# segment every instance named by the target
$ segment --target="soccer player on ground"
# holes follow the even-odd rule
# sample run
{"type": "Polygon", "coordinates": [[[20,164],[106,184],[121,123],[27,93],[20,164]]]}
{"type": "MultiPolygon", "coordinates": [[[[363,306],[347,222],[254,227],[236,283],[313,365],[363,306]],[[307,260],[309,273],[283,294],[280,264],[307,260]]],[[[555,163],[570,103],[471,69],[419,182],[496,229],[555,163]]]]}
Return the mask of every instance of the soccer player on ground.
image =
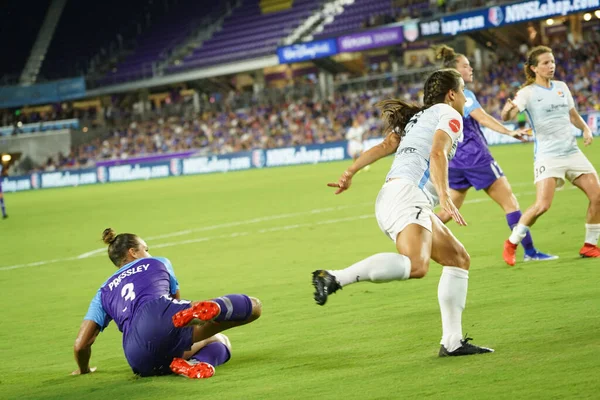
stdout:
{"type": "Polygon", "coordinates": [[[202,302],[192,302],[180,299],[179,286],[169,259],[150,256],[145,242],[136,235],[126,233],[117,235],[112,229],[106,229],[103,234],[103,241],[108,244],[108,256],[119,269],[100,288],[92,300],[77,337],[74,348],[75,358],[79,368],[72,373],[76,375],[93,372],[96,368],[90,368],[91,347],[99,333],[114,319],[123,336],[123,346],[126,358],[134,373],[143,376],[153,376],[174,373],[193,378],[208,378],[214,375],[215,367],[229,361],[231,348],[229,340],[221,331],[255,321],[261,314],[261,303],[256,299],[240,294],[233,294],[202,302]]]}
{"type": "Polygon", "coordinates": [[[536,202],[526,210],[504,245],[503,257],[507,264],[514,265],[516,248],[539,217],[550,208],[555,190],[563,186],[566,179],[584,192],[590,201],[587,213],[585,242],[579,253],[583,257],[600,258],[600,250],[597,245],[600,234],[600,184],[597,171],[581,151],[573,134],[572,124],[582,131],[585,146],[592,144],[593,139],[592,132],[577,111],[570,90],[564,82],[553,80],[555,69],[555,60],[551,49],[544,46],[538,46],[529,51],[524,69],[527,81],[517,94],[514,100],[509,99],[502,111],[502,120],[512,120],[518,112],[526,110],[533,130],[535,140],[534,155],[534,182],[536,186],[536,202]]]}
{"type": "MultiPolygon", "coordinates": [[[[470,188],[474,186],[475,190],[482,190],[504,210],[508,225],[511,230],[516,226],[522,214],[517,200],[513,193],[510,185],[502,170],[489,151],[486,140],[480,128],[480,124],[488,128],[512,137],[523,140],[526,130],[522,129],[511,131],[483,109],[472,91],[465,89],[466,102],[463,119],[463,140],[459,142],[455,157],[449,163],[449,179],[450,193],[453,203],[460,209],[470,188]]],[[[466,83],[473,83],[473,69],[470,65],[469,61],[463,54],[455,53],[452,48],[442,45],[436,49],[436,57],[442,60],[444,67],[457,69],[466,83]]],[[[525,250],[524,261],[540,261],[557,259],[559,257],[536,251],[531,235],[528,231],[522,242],[525,250]]],[[[452,218],[443,208],[437,215],[445,224],[452,218]]]]}
{"type": "Polygon", "coordinates": [[[438,202],[459,225],[467,225],[451,198],[448,185],[448,160],[453,156],[462,133],[462,113],[466,99],[464,93],[464,81],[455,69],[444,69],[432,73],[425,83],[423,108],[397,100],[386,100],[377,104],[387,125],[387,135],[383,142],[362,154],[342,175],[337,183],[329,183],[329,187],[337,187],[336,195],[350,188],[353,176],[362,168],[388,155],[395,153],[395,159],[377,198],[375,208],[377,221],[381,229],[396,245],[398,253],[381,253],[373,255],[343,270],[318,270],[313,272],[314,297],[318,305],[324,305],[329,295],[347,285],[363,281],[380,282],[423,278],[428,273],[430,258],[444,266],[438,289],[438,297],[441,310],[443,334],[439,356],[458,356],[490,352],[494,350],[473,345],[462,334],[462,314],[466,301],[470,260],[469,254],[451,232],[433,213],[433,208],[438,202]]]}

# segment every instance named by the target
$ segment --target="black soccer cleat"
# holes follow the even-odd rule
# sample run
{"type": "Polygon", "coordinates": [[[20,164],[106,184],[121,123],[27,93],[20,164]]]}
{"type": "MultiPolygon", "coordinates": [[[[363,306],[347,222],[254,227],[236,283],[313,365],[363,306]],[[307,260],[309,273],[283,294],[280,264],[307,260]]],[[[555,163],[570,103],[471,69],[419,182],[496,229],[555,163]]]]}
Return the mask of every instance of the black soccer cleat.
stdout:
{"type": "Polygon", "coordinates": [[[461,346],[450,353],[442,344],[439,353],[439,357],[457,356],[461,356],[477,354],[491,353],[495,351],[490,348],[482,347],[474,345],[468,342],[473,338],[466,337],[461,340],[461,346]]]}
{"type": "Polygon", "coordinates": [[[324,270],[317,270],[313,272],[312,284],[315,288],[314,299],[318,305],[323,305],[327,302],[328,295],[335,293],[338,290],[343,288],[337,281],[333,275],[324,270]]]}

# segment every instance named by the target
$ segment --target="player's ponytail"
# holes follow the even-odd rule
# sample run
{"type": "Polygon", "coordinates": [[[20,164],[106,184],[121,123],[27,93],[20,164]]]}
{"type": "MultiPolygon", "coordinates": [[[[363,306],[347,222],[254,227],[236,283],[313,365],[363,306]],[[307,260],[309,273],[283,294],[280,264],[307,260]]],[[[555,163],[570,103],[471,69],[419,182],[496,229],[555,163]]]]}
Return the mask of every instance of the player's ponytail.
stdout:
{"type": "Polygon", "coordinates": [[[447,68],[433,72],[426,81],[424,87],[424,106],[420,107],[417,105],[408,103],[398,99],[391,99],[378,102],[376,106],[380,110],[382,119],[386,122],[385,132],[393,131],[402,137],[405,133],[405,127],[412,117],[419,112],[439,103],[444,103],[447,95],[450,90],[459,91],[462,78],[461,75],[456,69],[451,68],[447,68]]]}
{"type": "Polygon", "coordinates": [[[524,65],[524,70],[526,81],[522,87],[530,85],[534,83],[536,79],[536,73],[531,69],[532,65],[534,67],[538,65],[538,59],[540,55],[548,53],[552,53],[552,49],[548,47],[544,46],[538,46],[531,49],[527,54],[527,60],[524,65]]]}
{"type": "Polygon", "coordinates": [[[124,264],[129,249],[136,248],[139,246],[139,239],[137,235],[126,233],[116,235],[115,231],[111,228],[106,228],[102,234],[102,239],[104,243],[108,245],[108,256],[115,266],[120,267],[124,264]]]}
{"type": "Polygon", "coordinates": [[[436,46],[432,47],[435,52],[435,58],[440,61],[445,68],[456,68],[458,60],[458,58],[463,57],[467,58],[462,54],[454,52],[454,49],[446,45],[436,46]]]}
{"type": "Polygon", "coordinates": [[[386,124],[385,128],[385,132],[393,131],[400,136],[404,136],[404,129],[409,120],[417,113],[421,110],[421,107],[403,101],[398,99],[389,99],[378,102],[376,106],[380,111],[382,118],[386,124]]]}
{"type": "Polygon", "coordinates": [[[102,239],[105,244],[110,245],[115,240],[116,236],[116,235],[115,231],[111,228],[108,228],[104,230],[102,235],[102,239]]]}

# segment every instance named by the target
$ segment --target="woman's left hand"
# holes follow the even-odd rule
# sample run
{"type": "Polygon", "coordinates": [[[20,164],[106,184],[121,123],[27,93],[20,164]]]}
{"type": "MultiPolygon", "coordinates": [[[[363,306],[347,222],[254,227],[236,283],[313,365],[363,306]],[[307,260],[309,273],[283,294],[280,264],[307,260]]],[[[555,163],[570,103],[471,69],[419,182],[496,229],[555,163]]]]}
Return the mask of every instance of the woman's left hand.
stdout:
{"type": "Polygon", "coordinates": [[[584,141],[584,145],[587,146],[591,145],[593,141],[593,136],[590,130],[587,130],[583,132],[584,141]]]}

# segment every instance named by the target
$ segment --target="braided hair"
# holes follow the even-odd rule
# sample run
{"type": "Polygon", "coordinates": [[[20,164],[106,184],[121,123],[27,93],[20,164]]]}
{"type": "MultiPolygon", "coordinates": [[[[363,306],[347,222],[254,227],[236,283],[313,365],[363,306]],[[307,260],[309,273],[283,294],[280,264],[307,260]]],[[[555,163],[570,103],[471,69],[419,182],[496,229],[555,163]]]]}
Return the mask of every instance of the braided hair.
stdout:
{"type": "Polygon", "coordinates": [[[451,90],[458,91],[460,86],[461,74],[456,70],[452,68],[445,68],[433,72],[426,81],[424,87],[424,105],[420,106],[397,99],[391,99],[380,101],[375,106],[380,110],[382,119],[386,122],[385,132],[392,131],[401,136],[405,136],[405,128],[410,119],[416,114],[436,104],[444,102],[447,93],[451,90]]]}

